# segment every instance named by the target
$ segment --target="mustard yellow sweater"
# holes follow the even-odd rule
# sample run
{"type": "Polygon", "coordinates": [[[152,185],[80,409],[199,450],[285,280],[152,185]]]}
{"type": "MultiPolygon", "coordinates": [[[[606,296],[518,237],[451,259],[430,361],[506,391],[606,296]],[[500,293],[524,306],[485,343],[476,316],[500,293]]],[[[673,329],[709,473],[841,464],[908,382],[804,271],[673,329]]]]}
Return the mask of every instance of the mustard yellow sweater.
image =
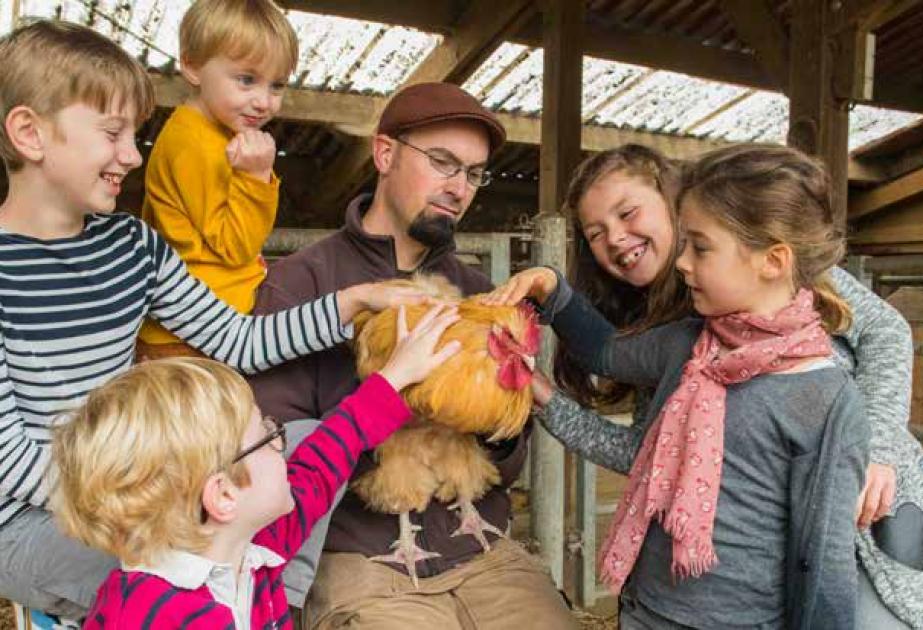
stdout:
{"type": "MultiPolygon", "coordinates": [[[[141,216],[170,243],[187,265],[191,274],[205,282],[217,296],[242,313],[249,313],[253,308],[256,289],[266,274],[260,251],[274,224],[278,204],[279,182],[274,173],[269,184],[246,173],[232,170],[224,151],[232,136],[191,106],[178,106],[164,126],[154,146],[145,173],[145,197],[141,216]]],[[[179,339],[152,321],[146,321],[139,335],[143,341],[154,344],[175,343],[179,339]]]]}

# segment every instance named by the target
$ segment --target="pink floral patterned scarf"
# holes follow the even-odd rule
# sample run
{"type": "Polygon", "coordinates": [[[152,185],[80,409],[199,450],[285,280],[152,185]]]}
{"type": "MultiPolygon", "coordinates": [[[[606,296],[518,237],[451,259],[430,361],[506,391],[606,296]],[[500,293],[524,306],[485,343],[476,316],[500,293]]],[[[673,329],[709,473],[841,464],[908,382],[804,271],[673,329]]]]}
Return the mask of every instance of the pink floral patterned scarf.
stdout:
{"type": "Polygon", "coordinates": [[[600,556],[602,579],[618,594],[632,570],[652,519],[657,519],[673,540],[673,575],[699,577],[718,562],[712,539],[723,462],[726,386],[741,383],[761,374],[787,371],[806,358],[829,356],[831,349],[830,340],[813,305],[813,292],[801,289],[792,303],[770,318],[741,313],[709,318],[684,368],[679,386],[665,403],[660,414],[646,435],[630,472],[629,485],[618,507],[600,556]]]}

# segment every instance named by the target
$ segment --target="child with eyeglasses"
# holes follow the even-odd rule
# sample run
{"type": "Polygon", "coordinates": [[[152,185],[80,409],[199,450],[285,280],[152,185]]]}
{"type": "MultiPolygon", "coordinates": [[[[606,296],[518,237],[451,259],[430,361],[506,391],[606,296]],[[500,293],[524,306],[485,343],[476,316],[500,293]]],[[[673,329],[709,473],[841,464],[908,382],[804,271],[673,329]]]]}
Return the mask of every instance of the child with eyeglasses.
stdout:
{"type": "Polygon", "coordinates": [[[69,422],[55,429],[53,452],[58,474],[52,494],[53,511],[63,531],[88,545],[114,555],[122,562],[102,584],[83,628],[135,629],[289,628],[293,626],[282,580],[283,569],[308,536],[314,523],[328,510],[339,487],[348,480],[359,454],[378,445],[410,419],[411,413],[399,395],[401,388],[419,381],[458,350],[457,341],[435,348],[444,329],[458,318],[454,310],[436,306],[408,333],[403,307],[399,310],[398,345],[388,363],[330,412],[317,430],[303,440],[286,463],[284,426],[258,412],[250,387],[233,369],[207,359],[175,358],[143,363],[94,391],[69,422]]]}

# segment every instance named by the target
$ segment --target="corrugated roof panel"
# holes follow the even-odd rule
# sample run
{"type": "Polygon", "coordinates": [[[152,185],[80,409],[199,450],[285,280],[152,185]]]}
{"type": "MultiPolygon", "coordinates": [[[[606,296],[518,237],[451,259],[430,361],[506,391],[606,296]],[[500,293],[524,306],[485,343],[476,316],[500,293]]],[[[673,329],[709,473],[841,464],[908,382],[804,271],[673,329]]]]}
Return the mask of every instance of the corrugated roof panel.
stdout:
{"type": "MultiPolygon", "coordinates": [[[[590,58],[584,58],[583,112],[587,123],[735,141],[783,142],[787,131],[788,103],[782,94],[751,92],[736,86],[717,83],[670,72],[590,58]]],[[[301,41],[301,53],[294,83],[319,90],[347,91],[388,95],[404,82],[441,40],[440,36],[411,29],[337,17],[290,11],[289,17],[301,41]]],[[[161,66],[177,56],[179,23],[191,0],[20,0],[20,16],[57,17],[90,25],[121,43],[132,54],[145,57],[150,66],[161,66]]],[[[538,116],[542,108],[543,51],[507,43],[500,46],[463,86],[491,108],[507,112],[538,116]]],[[[860,106],[850,113],[850,148],[856,148],[921,119],[920,115],[860,106]]],[[[10,29],[10,0],[0,0],[0,34],[10,29]]]]}
{"type": "Polygon", "coordinates": [[[584,120],[598,122],[598,111],[607,106],[618,92],[632,85],[650,71],[646,68],[632,65],[601,60],[585,56],[583,64],[583,101],[582,108],[584,120]]]}
{"type": "MultiPolygon", "coordinates": [[[[382,94],[389,94],[421,63],[441,40],[440,36],[402,27],[391,27],[380,24],[344,18],[291,11],[288,16],[299,37],[301,48],[300,60],[294,76],[300,84],[317,89],[382,94]]],[[[178,31],[182,17],[190,4],[190,0],[142,0],[130,3],[121,0],[23,0],[19,15],[48,18],[56,17],[92,26],[100,32],[118,41],[132,54],[140,56],[149,43],[153,49],[148,53],[148,64],[159,66],[178,56],[178,31]],[[114,22],[125,28],[115,27],[114,22]]]]}
{"type": "Polygon", "coordinates": [[[713,139],[722,139],[734,142],[760,142],[783,143],[786,135],[788,123],[788,99],[780,94],[758,91],[747,98],[733,105],[696,129],[696,135],[713,139]]]}
{"type": "Polygon", "coordinates": [[[481,65],[463,85],[464,89],[479,98],[500,79],[504,72],[514,64],[520,56],[528,55],[530,49],[522,45],[505,42],[481,65]]]}
{"type": "Polygon", "coordinates": [[[423,61],[442,39],[438,36],[426,34],[416,30],[402,27],[392,27],[386,29],[383,36],[376,42],[362,64],[351,75],[352,90],[364,93],[389,94],[395,90],[396,86],[401,85],[423,61]]]}
{"type": "Polygon", "coordinates": [[[12,13],[11,6],[12,0],[3,0],[0,3],[0,34],[5,33],[11,30],[12,26],[11,22],[12,18],[12,13]]]}
{"type": "Polygon", "coordinates": [[[160,66],[176,57],[178,46],[178,29],[182,16],[188,7],[189,1],[145,0],[127,3],[123,0],[98,0],[92,3],[81,0],[21,0],[19,14],[23,17],[59,18],[79,23],[91,25],[95,29],[117,41],[131,54],[139,56],[147,49],[147,62],[152,66],[160,66]]]}
{"type": "Polygon", "coordinates": [[[383,25],[368,23],[358,26],[341,22],[332,22],[301,15],[291,17],[300,41],[300,57],[296,83],[315,89],[345,90],[349,88],[349,73],[366,49],[383,30],[383,25]]]}
{"type": "Polygon", "coordinates": [[[899,129],[920,121],[923,117],[917,114],[858,105],[850,112],[849,121],[849,149],[852,150],[881,138],[899,129]]]}
{"type": "Polygon", "coordinates": [[[665,133],[682,133],[685,128],[701,120],[715,110],[746,90],[736,86],[706,81],[666,71],[657,71],[644,78],[623,92],[596,115],[593,122],[665,133]]]}
{"type": "Polygon", "coordinates": [[[486,106],[496,110],[535,115],[541,111],[542,97],[543,54],[540,49],[529,51],[521,61],[513,66],[506,69],[506,73],[482,99],[486,106]]]}

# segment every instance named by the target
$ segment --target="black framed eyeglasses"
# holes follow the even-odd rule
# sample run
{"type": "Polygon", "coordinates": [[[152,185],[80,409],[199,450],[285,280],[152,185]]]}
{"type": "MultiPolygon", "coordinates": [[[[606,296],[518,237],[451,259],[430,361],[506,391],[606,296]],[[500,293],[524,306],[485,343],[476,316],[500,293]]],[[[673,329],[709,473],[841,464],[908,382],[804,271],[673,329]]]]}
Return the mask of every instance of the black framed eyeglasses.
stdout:
{"type": "Polygon", "coordinates": [[[287,445],[286,434],[286,427],[281,421],[272,416],[264,416],[261,422],[267,434],[261,439],[252,445],[240,451],[230,463],[235,464],[247,456],[258,450],[264,446],[268,445],[274,450],[280,453],[284,453],[287,445]]]}
{"type": "Polygon", "coordinates": [[[453,156],[449,154],[438,153],[431,149],[429,150],[418,147],[401,138],[395,138],[396,141],[419,152],[427,157],[432,168],[447,179],[454,177],[460,172],[464,171],[466,180],[472,187],[485,187],[492,181],[492,173],[480,165],[466,166],[453,156]]]}

